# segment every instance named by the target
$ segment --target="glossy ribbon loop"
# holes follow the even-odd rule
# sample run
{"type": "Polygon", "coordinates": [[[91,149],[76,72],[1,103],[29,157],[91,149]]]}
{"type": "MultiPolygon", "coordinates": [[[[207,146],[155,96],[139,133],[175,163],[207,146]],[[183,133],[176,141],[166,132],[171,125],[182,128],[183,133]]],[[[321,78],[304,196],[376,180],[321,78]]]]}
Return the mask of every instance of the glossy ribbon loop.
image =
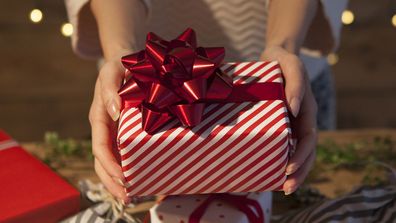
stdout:
{"type": "Polygon", "coordinates": [[[205,102],[213,100],[225,100],[232,91],[232,78],[223,74],[219,67],[223,60],[225,53],[224,48],[220,47],[213,47],[209,48],[197,47],[196,35],[193,29],[189,28],[173,40],[167,41],[153,33],[147,34],[146,49],[137,53],[125,56],[121,60],[125,68],[129,70],[130,74],[126,77],[126,81],[120,89],[119,94],[123,101],[123,108],[130,107],[140,107],[142,114],[142,129],[150,134],[154,133],[173,117],[177,117],[184,126],[191,127],[200,123],[205,106],[205,102]]]}

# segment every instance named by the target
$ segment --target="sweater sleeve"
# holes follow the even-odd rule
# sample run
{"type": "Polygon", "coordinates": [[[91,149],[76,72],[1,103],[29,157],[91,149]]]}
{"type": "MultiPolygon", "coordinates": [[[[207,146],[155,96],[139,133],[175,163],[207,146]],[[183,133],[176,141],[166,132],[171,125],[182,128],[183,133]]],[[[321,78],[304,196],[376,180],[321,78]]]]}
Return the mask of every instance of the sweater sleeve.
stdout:
{"type": "MultiPolygon", "coordinates": [[[[75,53],[79,56],[86,59],[97,59],[102,57],[103,53],[101,48],[98,29],[96,21],[90,7],[90,0],[64,0],[67,11],[69,22],[73,25],[74,31],[71,37],[72,48],[75,53]]],[[[149,8],[149,0],[141,0],[144,4],[147,11],[149,8]]]]}
{"type": "MultiPolygon", "coordinates": [[[[335,50],[338,46],[340,37],[341,23],[341,15],[347,4],[348,0],[320,0],[320,7],[311,26],[308,31],[307,36],[302,49],[303,53],[308,55],[321,56],[325,55],[335,50]]],[[[84,58],[91,59],[96,59],[102,57],[102,51],[100,43],[97,24],[89,5],[90,0],[64,0],[66,7],[70,23],[74,26],[74,31],[71,39],[73,51],[78,55],[84,58]]],[[[144,4],[148,13],[148,17],[150,17],[152,6],[151,0],[141,0],[144,4]]]]}

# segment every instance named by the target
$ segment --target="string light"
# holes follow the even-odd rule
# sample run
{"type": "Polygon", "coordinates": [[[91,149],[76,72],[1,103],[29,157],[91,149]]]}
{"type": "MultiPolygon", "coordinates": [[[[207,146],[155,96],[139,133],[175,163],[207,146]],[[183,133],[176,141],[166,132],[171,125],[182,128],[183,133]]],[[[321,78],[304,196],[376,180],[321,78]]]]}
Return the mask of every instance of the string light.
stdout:
{"type": "Polygon", "coordinates": [[[345,10],[342,14],[341,20],[344,25],[349,25],[353,23],[354,21],[354,16],[353,12],[349,10],[345,10]]]}
{"type": "Polygon", "coordinates": [[[396,14],[394,15],[393,16],[391,20],[391,22],[394,27],[396,27],[396,14]]]}
{"type": "Polygon", "coordinates": [[[43,18],[43,14],[41,10],[37,9],[33,9],[30,13],[29,17],[30,19],[33,23],[37,23],[41,22],[43,18]]]}
{"type": "Polygon", "coordinates": [[[334,65],[338,62],[339,58],[337,54],[333,53],[332,53],[328,55],[327,60],[330,65],[334,65]]]}
{"type": "Polygon", "coordinates": [[[73,33],[73,28],[72,24],[68,23],[64,23],[61,27],[61,31],[62,35],[67,36],[65,37],[70,37],[73,33]]]}

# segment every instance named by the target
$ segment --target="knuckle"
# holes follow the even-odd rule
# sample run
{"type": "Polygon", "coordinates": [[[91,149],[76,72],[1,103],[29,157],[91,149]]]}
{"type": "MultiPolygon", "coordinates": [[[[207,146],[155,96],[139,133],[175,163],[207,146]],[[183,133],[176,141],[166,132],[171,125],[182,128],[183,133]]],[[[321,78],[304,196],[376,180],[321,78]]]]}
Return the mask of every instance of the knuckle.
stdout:
{"type": "Polygon", "coordinates": [[[288,54],[287,59],[291,62],[298,63],[299,62],[299,58],[294,54],[288,54]]]}
{"type": "Polygon", "coordinates": [[[92,147],[92,152],[94,156],[97,160],[98,161],[102,163],[103,164],[104,162],[105,164],[108,159],[104,150],[108,148],[110,146],[103,142],[99,142],[96,140],[92,140],[95,141],[95,145],[94,143],[92,147]]]}
{"type": "Polygon", "coordinates": [[[95,172],[99,175],[100,174],[100,170],[98,164],[99,166],[98,162],[99,161],[95,159],[94,162],[94,168],[95,172]]]}
{"type": "MultiPolygon", "coordinates": [[[[95,148],[94,146],[92,149],[92,155],[97,159],[98,159],[98,152],[95,148]]],[[[98,162],[98,160],[94,160],[96,161],[94,162],[98,162]]]]}
{"type": "Polygon", "coordinates": [[[92,155],[95,157],[96,161],[100,162],[104,161],[102,159],[103,156],[99,146],[97,145],[93,145],[92,148],[92,155]]]}
{"type": "Polygon", "coordinates": [[[92,105],[89,111],[88,115],[88,119],[91,126],[92,128],[95,123],[101,122],[101,120],[98,109],[93,105],[92,105]]]}
{"type": "Polygon", "coordinates": [[[89,111],[88,118],[90,125],[92,125],[95,119],[94,116],[94,112],[92,108],[92,106],[89,111]]]}
{"type": "Polygon", "coordinates": [[[295,67],[296,65],[296,68],[300,69],[304,66],[303,65],[300,59],[297,55],[293,54],[288,54],[288,57],[287,55],[286,59],[288,62],[289,63],[294,65],[295,67]]]}

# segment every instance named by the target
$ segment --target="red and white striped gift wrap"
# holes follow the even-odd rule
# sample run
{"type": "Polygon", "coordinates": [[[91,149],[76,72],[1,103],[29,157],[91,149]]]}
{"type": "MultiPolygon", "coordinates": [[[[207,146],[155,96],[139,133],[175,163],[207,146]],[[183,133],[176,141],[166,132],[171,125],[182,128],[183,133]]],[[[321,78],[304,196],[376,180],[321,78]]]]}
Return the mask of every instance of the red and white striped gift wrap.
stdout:
{"type": "MultiPolygon", "coordinates": [[[[201,123],[192,128],[181,127],[177,120],[173,120],[162,128],[159,132],[151,136],[141,129],[141,114],[138,108],[125,109],[121,112],[118,135],[119,151],[121,155],[123,173],[127,181],[127,189],[128,196],[212,193],[235,192],[246,192],[280,190],[286,178],[285,169],[288,159],[289,149],[292,144],[287,109],[283,100],[266,100],[257,102],[210,104],[205,108],[204,115],[201,123]]],[[[281,71],[278,62],[244,62],[242,63],[230,63],[222,65],[221,69],[233,77],[235,85],[254,82],[283,82],[281,71]]]]}

